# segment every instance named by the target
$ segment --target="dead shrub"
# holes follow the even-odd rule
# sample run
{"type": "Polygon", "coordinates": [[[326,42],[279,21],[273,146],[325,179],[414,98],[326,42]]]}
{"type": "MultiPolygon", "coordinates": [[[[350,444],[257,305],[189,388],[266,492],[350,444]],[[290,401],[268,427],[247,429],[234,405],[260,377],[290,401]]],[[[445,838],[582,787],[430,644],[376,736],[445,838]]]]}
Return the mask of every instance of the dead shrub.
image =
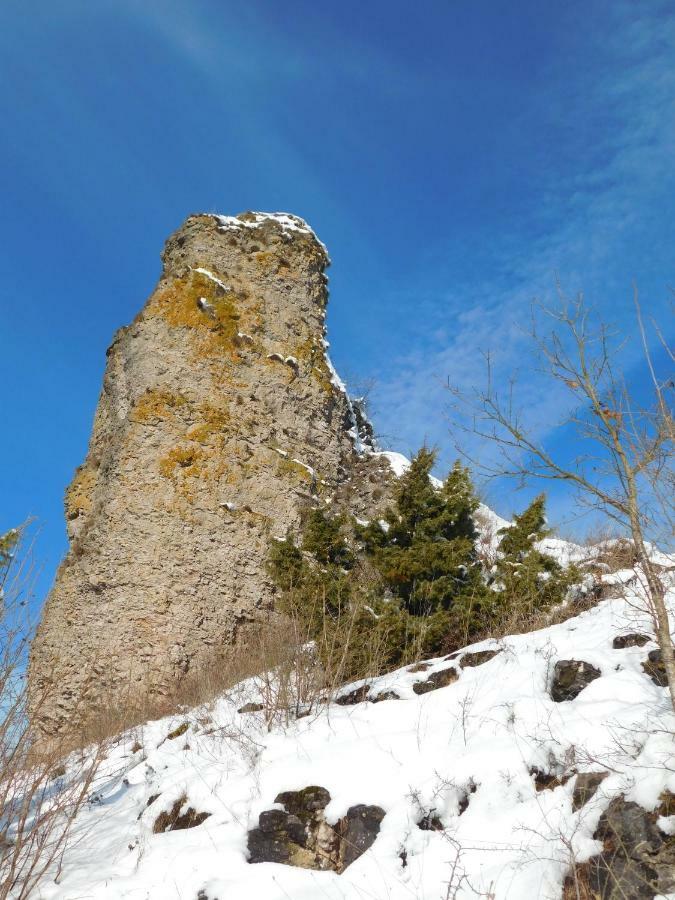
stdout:
{"type": "Polygon", "coordinates": [[[589,550],[589,559],[587,565],[589,571],[601,574],[612,573],[625,569],[633,569],[640,560],[634,544],[631,540],[605,527],[596,529],[587,535],[584,544],[589,550]]]}

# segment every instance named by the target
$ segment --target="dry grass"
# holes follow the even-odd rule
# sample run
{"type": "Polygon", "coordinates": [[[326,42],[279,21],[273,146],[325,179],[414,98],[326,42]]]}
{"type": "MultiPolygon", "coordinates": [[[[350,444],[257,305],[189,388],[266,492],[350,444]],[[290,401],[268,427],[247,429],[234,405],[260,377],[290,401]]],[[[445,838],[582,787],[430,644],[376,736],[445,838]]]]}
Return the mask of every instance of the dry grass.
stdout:
{"type": "MultiPolygon", "coordinates": [[[[133,730],[146,722],[177,714],[209,703],[224,694],[236,684],[265,672],[290,668],[300,650],[291,627],[280,616],[271,615],[269,620],[252,625],[242,632],[234,645],[212,653],[210,657],[199,661],[188,673],[161,692],[150,690],[139,691],[137,679],[125,687],[118,684],[115,692],[97,699],[95,715],[82,716],[76,727],[70,729],[67,739],[71,750],[106,741],[133,730]]],[[[147,683],[153,683],[149,672],[147,683]]]]}

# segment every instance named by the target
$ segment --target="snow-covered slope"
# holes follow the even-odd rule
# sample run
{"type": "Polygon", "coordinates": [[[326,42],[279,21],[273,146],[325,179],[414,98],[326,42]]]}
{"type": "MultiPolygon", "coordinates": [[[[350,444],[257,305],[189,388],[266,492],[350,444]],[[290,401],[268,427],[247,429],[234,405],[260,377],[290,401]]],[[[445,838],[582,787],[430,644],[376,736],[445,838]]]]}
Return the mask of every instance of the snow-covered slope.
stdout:
{"type": "MultiPolygon", "coordinates": [[[[643,671],[642,664],[654,643],[614,650],[613,638],[631,632],[652,634],[635,575],[626,596],[606,600],[577,617],[540,631],[476,645],[453,657],[393,672],[369,683],[370,698],[390,691],[399,698],[343,705],[333,702],[306,716],[268,727],[263,712],[238,713],[243,703],[257,701],[255,680],[244,683],[212,705],[182,716],[151,723],[117,740],[101,772],[95,794],[79,816],[58,884],[46,880],[39,895],[44,900],[111,900],[231,900],[345,900],[434,900],[491,896],[497,900],[559,900],[572,855],[582,862],[601,848],[592,835],[611,798],[622,794],[653,810],[663,789],[675,791],[674,724],[666,692],[643,671]],[[247,835],[280,792],[300,789],[319,784],[331,794],[325,817],[334,824],[355,804],[373,804],[385,810],[380,831],[372,846],[341,874],[247,861],[247,835]],[[593,665],[601,673],[574,699],[555,703],[550,694],[555,663],[573,659],[593,665]],[[211,815],[197,827],[154,834],[156,818],[184,797],[183,807],[211,815]],[[609,772],[593,798],[575,811],[572,800],[578,773],[609,772]],[[454,683],[418,694],[413,687],[448,667],[457,675],[454,683]],[[468,657],[467,652],[498,650],[492,658],[468,657]],[[548,776],[559,776],[548,789],[539,789],[548,776]],[[419,828],[434,817],[439,830],[419,828]]],[[[674,826],[672,819],[659,821],[665,831],[674,826]]]]}

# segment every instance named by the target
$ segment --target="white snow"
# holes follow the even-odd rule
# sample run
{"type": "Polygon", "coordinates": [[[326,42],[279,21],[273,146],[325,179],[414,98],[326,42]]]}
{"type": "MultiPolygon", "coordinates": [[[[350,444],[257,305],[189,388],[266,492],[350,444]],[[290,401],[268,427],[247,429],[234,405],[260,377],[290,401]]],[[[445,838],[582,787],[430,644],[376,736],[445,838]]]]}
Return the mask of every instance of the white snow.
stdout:
{"type": "Polygon", "coordinates": [[[217,221],[221,230],[236,230],[244,228],[253,229],[260,227],[267,221],[273,221],[280,225],[284,232],[297,232],[312,235],[328,255],[325,245],[320,241],[311,227],[300,217],[285,212],[252,212],[253,220],[243,220],[237,216],[233,216],[214,214],[213,218],[217,221]]]}
{"type": "Polygon", "coordinates": [[[349,417],[351,426],[348,432],[354,444],[354,448],[357,453],[362,454],[365,449],[359,433],[356,416],[352,402],[345,385],[334,366],[328,352],[329,342],[324,338],[322,342],[326,364],[329,370],[331,383],[344,395],[347,404],[349,417]]]}
{"type": "Polygon", "coordinates": [[[376,451],[372,456],[381,457],[388,461],[392,470],[397,477],[401,477],[407,471],[411,464],[410,459],[403,454],[392,451],[376,451]]]}
{"type": "Polygon", "coordinates": [[[195,267],[194,271],[203,275],[213,282],[220,286],[223,290],[228,291],[229,289],[227,285],[217,276],[214,273],[207,269],[202,267],[195,267]]]}
{"type": "MultiPolygon", "coordinates": [[[[571,850],[581,861],[600,849],[592,837],[600,815],[612,797],[622,794],[653,810],[663,789],[675,790],[675,724],[665,689],[655,686],[640,665],[654,644],[614,651],[612,637],[629,631],[652,632],[636,589],[625,597],[606,600],[576,618],[537,632],[474,645],[470,650],[499,649],[498,655],[482,665],[461,669],[461,658],[431,660],[428,671],[399,670],[371,681],[370,692],[395,691],[402,699],[348,706],[328,705],[302,719],[267,725],[263,713],[238,714],[238,707],[263,695],[255,679],[242,683],[212,706],[149,724],[121,738],[111,752],[96,786],[97,800],[81,810],[58,885],[46,878],[38,895],[43,900],[111,900],[195,900],[201,890],[207,897],[294,900],[439,900],[447,895],[465,900],[482,891],[498,900],[559,900],[571,850]],[[320,784],[332,794],[326,815],[333,823],[356,803],[377,804],[386,811],[380,832],[373,846],[341,875],[247,861],[247,832],[280,792],[320,784]],[[562,658],[591,662],[603,673],[573,701],[554,704],[548,692],[553,665],[562,658]],[[572,809],[573,776],[565,785],[537,792],[531,772],[533,768],[559,775],[606,769],[610,772],[593,799],[577,812],[572,809]],[[198,828],[153,835],[152,823],[184,793],[194,810],[212,813],[198,828]],[[418,697],[412,684],[451,665],[460,673],[456,683],[418,697]],[[442,819],[444,831],[421,831],[416,823],[430,811],[442,819]],[[191,724],[186,734],[172,741],[165,738],[185,719],[191,724]],[[469,807],[460,815],[460,803],[467,797],[469,807]],[[144,749],[130,751],[137,738],[144,749]]],[[[675,608],[675,590],[668,599],[675,608]]]]}

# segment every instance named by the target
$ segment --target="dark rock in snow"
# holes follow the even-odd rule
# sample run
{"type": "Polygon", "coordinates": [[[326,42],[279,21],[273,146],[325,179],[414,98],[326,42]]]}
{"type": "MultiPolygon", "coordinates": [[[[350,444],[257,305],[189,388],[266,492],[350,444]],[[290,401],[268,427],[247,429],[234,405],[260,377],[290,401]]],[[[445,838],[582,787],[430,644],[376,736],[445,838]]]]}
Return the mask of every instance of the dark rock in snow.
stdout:
{"type": "Polygon", "coordinates": [[[461,815],[468,809],[471,796],[476,792],[478,785],[472,780],[470,780],[464,789],[459,799],[458,806],[458,814],[461,815]]]}
{"type": "Polygon", "coordinates": [[[258,712],[264,710],[264,705],[259,703],[254,703],[250,702],[238,709],[238,713],[242,714],[258,712]]]}
{"type": "Polygon", "coordinates": [[[463,655],[460,661],[461,668],[473,667],[481,665],[490,660],[500,653],[502,650],[494,649],[496,650],[475,651],[477,652],[468,653],[463,655]]]}
{"type": "Polygon", "coordinates": [[[590,860],[587,871],[587,878],[591,889],[600,900],[652,900],[657,895],[671,893],[675,887],[675,839],[661,834],[655,823],[657,813],[650,813],[637,804],[620,797],[612,801],[600,820],[594,838],[603,842],[604,848],[600,855],[590,860]]]}
{"type": "Polygon", "coordinates": [[[413,691],[419,695],[447,686],[455,682],[459,677],[457,672],[452,666],[433,673],[425,681],[413,683],[413,691]]]}
{"type": "Polygon", "coordinates": [[[355,705],[365,701],[368,699],[369,685],[366,684],[336,698],[335,702],[339,705],[345,706],[350,705],[355,705]]]}
{"type": "Polygon", "coordinates": [[[327,806],[330,801],[330,794],[325,788],[318,786],[310,786],[298,791],[293,791],[283,792],[277,795],[274,802],[282,804],[288,811],[302,818],[309,817],[318,810],[322,810],[327,806]]]}
{"type": "Polygon", "coordinates": [[[359,805],[351,807],[334,827],[326,823],[324,810],[330,800],[330,794],[323,787],[311,786],[299,791],[282,792],[275,798],[275,802],[283,805],[285,810],[267,810],[260,814],[258,826],[248,833],[249,863],[272,862],[319,870],[331,869],[340,873],[370,847],[378,834],[384,811],[378,806],[359,805]]]}
{"type": "Polygon", "coordinates": [[[572,803],[573,810],[577,811],[587,803],[595,794],[602,781],[607,777],[608,772],[590,772],[577,775],[573,790],[572,803]]]}
{"type": "Polygon", "coordinates": [[[640,647],[647,643],[650,639],[647,635],[636,633],[631,633],[617,636],[613,639],[612,645],[614,649],[623,649],[636,646],[640,647]]]}
{"type": "Polygon", "coordinates": [[[430,664],[425,662],[419,662],[409,667],[407,671],[411,673],[416,673],[426,671],[430,668],[430,664]]]}
{"type": "Polygon", "coordinates": [[[336,829],[340,837],[339,871],[342,871],[363,854],[374,842],[379,832],[381,822],[385,815],[384,810],[377,806],[357,805],[349,809],[346,816],[340,820],[336,829]]]}
{"type": "Polygon", "coordinates": [[[559,776],[554,773],[546,772],[536,767],[530,769],[530,774],[534,779],[536,791],[539,792],[545,790],[553,790],[566,784],[573,775],[565,775],[559,776]]]}
{"type": "Polygon", "coordinates": [[[555,702],[562,702],[572,700],[578,696],[591,682],[600,677],[601,673],[598,669],[589,663],[575,660],[561,660],[556,663],[550,690],[550,695],[555,702]]]}
{"type": "Polygon", "coordinates": [[[373,703],[378,703],[387,700],[399,700],[400,696],[394,691],[391,690],[382,692],[368,699],[370,699],[373,703]]]}
{"type": "Polygon", "coordinates": [[[443,831],[444,827],[442,822],[438,816],[433,815],[435,810],[433,808],[421,818],[417,823],[420,830],[427,831],[443,831]]]}
{"type": "Polygon", "coordinates": [[[657,649],[651,651],[648,655],[648,659],[642,663],[642,667],[645,672],[652,680],[657,685],[663,687],[667,686],[667,676],[662,657],[661,650],[657,649]]]}

